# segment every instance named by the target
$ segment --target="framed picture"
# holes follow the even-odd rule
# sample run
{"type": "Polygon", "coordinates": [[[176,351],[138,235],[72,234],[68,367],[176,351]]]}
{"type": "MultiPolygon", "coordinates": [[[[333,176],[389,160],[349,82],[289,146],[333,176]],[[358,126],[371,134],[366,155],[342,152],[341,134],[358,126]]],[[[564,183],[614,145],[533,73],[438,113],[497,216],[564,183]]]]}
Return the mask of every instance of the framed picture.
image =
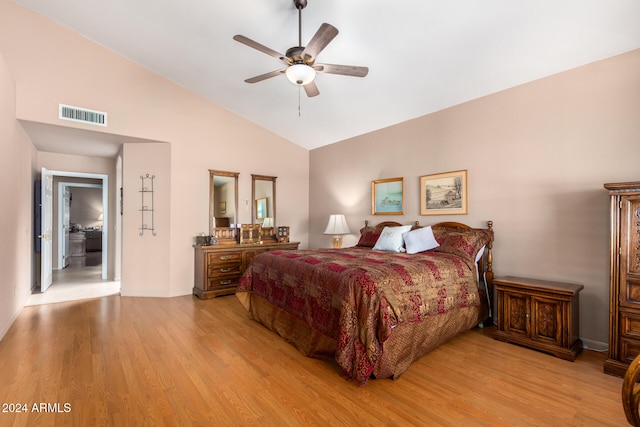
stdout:
{"type": "Polygon", "coordinates": [[[372,215],[404,215],[404,200],[403,196],[404,188],[404,182],[403,178],[392,178],[372,181],[372,215]]]}
{"type": "Polygon", "coordinates": [[[226,201],[221,201],[219,205],[219,208],[220,214],[226,214],[226,201]]]}
{"type": "Polygon", "coordinates": [[[468,214],[467,199],[468,188],[467,185],[467,169],[458,171],[422,176],[420,178],[420,215],[439,215],[468,214]]]}

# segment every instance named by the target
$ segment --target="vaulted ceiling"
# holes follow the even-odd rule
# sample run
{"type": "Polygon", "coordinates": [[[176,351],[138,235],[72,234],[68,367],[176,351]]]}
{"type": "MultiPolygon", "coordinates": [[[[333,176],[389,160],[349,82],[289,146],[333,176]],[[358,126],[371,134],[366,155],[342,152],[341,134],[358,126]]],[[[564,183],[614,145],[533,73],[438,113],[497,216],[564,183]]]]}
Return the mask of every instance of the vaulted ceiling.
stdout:
{"type": "Polygon", "coordinates": [[[640,0],[466,0],[446,1],[426,0],[411,2],[360,0],[308,0],[308,5],[302,12],[302,45],[306,44],[324,21],[338,28],[339,34],[319,55],[318,62],[367,66],[371,70],[365,78],[320,73],[315,79],[321,95],[309,98],[282,75],[254,84],[245,84],[244,79],[283,68],[283,64],[275,58],[232,40],[233,35],[242,34],[280,53],[298,44],[298,13],[292,0],[245,0],[241,1],[199,0],[67,0],[61,1],[15,0],[21,4],[65,26],[184,87],[307,149],[315,148],[395,124],[521,84],[631,50],[640,48],[640,0]]]}

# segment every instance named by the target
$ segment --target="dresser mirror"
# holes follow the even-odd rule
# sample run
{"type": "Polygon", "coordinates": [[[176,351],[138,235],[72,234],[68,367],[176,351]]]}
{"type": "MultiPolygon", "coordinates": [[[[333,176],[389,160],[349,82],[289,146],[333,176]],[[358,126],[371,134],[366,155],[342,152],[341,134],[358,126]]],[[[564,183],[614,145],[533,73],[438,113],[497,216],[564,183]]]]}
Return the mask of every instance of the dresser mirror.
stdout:
{"type": "Polygon", "coordinates": [[[210,176],[209,213],[209,221],[210,235],[224,238],[229,236],[233,238],[235,234],[231,228],[237,224],[238,200],[238,177],[239,173],[215,170],[209,170],[210,176]]]}
{"type": "Polygon", "coordinates": [[[276,177],[252,174],[252,224],[261,224],[263,231],[263,237],[267,239],[271,237],[275,238],[274,228],[276,224],[276,177]]]}

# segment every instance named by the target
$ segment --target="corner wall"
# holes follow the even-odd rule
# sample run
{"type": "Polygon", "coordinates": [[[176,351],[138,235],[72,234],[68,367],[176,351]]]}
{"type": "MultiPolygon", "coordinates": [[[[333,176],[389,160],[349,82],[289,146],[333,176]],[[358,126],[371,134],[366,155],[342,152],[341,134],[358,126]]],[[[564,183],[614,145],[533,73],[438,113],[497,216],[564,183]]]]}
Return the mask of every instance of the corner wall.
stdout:
{"type": "Polygon", "coordinates": [[[10,70],[1,51],[0,53],[0,151],[0,198],[3,208],[0,218],[0,270],[2,274],[0,281],[0,339],[5,335],[14,320],[22,309],[30,293],[34,274],[32,267],[32,255],[34,246],[33,223],[33,182],[35,178],[35,149],[16,120],[16,105],[15,86],[10,70]]]}
{"type": "Polygon", "coordinates": [[[346,213],[352,235],[345,236],[344,245],[356,244],[358,231],[367,219],[373,223],[392,219],[407,224],[417,220],[426,226],[441,221],[459,221],[475,226],[483,226],[492,219],[495,227],[494,266],[496,275],[513,275],[578,283],[585,285],[580,297],[580,335],[589,346],[606,346],[608,341],[609,255],[609,199],[603,183],[640,180],[640,49],[472,101],[458,106],[312,151],[310,158],[310,240],[310,247],[329,247],[331,238],[322,234],[330,213],[346,213]],[[468,169],[469,215],[419,216],[419,176],[468,169]],[[404,177],[405,214],[401,216],[371,216],[371,180],[404,177]]]}

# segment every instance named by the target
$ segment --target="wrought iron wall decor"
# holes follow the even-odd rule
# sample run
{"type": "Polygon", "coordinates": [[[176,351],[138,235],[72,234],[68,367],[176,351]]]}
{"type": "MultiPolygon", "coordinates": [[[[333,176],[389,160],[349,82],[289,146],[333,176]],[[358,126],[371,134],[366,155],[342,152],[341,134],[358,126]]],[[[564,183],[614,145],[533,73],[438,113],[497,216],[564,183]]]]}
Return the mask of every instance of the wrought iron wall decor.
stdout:
{"type": "Polygon", "coordinates": [[[143,236],[146,231],[150,231],[154,237],[157,235],[155,230],[154,217],[154,183],[155,175],[140,175],[141,181],[141,206],[140,210],[141,214],[141,225],[139,235],[143,236]]]}

